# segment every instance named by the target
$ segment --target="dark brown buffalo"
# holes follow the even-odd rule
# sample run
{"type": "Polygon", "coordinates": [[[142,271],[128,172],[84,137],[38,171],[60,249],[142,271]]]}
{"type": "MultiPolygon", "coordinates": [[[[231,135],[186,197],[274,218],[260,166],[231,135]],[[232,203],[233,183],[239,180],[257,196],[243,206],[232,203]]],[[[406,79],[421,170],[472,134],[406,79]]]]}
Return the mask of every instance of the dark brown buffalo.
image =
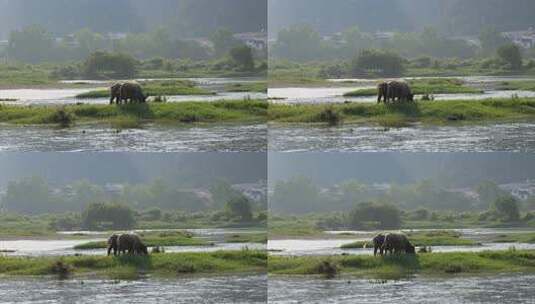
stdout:
{"type": "Polygon", "coordinates": [[[407,82],[395,81],[390,81],[389,83],[388,81],[387,97],[387,101],[390,100],[394,102],[397,100],[398,101],[412,101],[414,100],[414,96],[411,91],[410,87],[407,82]]]}
{"type": "Polygon", "coordinates": [[[122,84],[120,91],[120,100],[125,102],[126,104],[129,100],[132,102],[146,103],[146,97],[143,93],[143,91],[140,85],[136,83],[133,83],[129,82],[131,83],[126,83],[122,84]]]}
{"type": "Polygon", "coordinates": [[[110,104],[113,104],[114,100],[118,105],[121,101],[121,88],[122,84],[120,83],[116,83],[110,87],[110,104]]]}
{"type": "Polygon", "coordinates": [[[113,249],[113,255],[117,255],[118,249],[118,237],[120,237],[116,234],[112,234],[114,235],[110,236],[107,242],[108,243],[107,252],[108,257],[113,249]]]}
{"type": "Polygon", "coordinates": [[[378,96],[377,103],[379,103],[383,100],[384,104],[385,103],[387,102],[388,84],[387,82],[382,82],[377,85],[378,96]]]}
{"type": "Polygon", "coordinates": [[[381,234],[376,235],[373,239],[374,249],[374,256],[378,255],[377,254],[378,249],[381,256],[382,254],[383,256],[383,246],[385,238],[385,235],[381,233],[381,234]]]}
{"type": "Polygon", "coordinates": [[[388,253],[393,254],[391,253],[399,254],[403,252],[410,254],[415,254],[415,247],[411,244],[406,235],[399,233],[389,233],[385,235],[384,242],[382,248],[385,254],[388,253]]]}
{"type": "Polygon", "coordinates": [[[121,234],[118,238],[117,242],[118,252],[120,254],[124,254],[129,253],[127,254],[143,255],[147,255],[148,253],[147,247],[146,247],[138,236],[134,234],[121,234]]]}

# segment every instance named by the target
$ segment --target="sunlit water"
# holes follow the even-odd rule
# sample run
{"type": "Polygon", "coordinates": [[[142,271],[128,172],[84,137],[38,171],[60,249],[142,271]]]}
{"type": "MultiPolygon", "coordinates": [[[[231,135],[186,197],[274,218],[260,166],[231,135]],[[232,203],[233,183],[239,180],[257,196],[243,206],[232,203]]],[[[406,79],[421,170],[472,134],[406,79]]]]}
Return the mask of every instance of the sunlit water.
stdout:
{"type": "Polygon", "coordinates": [[[46,303],[168,303],[267,303],[267,276],[263,275],[252,276],[248,275],[238,276],[210,277],[197,278],[157,279],[153,278],[133,281],[85,280],[10,279],[0,279],[0,286],[1,294],[0,303],[25,303],[29,304],[46,303]]]}
{"type": "Polygon", "coordinates": [[[512,152],[535,152],[535,123],[521,122],[523,123],[501,123],[497,124],[448,126],[429,126],[417,125],[401,128],[387,128],[375,126],[345,125],[333,127],[329,127],[298,125],[287,126],[275,124],[269,126],[269,150],[293,152],[306,151],[401,151],[416,152],[460,152],[464,151],[475,152],[507,151],[512,152]]]}
{"type": "Polygon", "coordinates": [[[37,126],[20,126],[0,125],[0,151],[36,151],[40,152],[51,151],[63,152],[78,151],[122,151],[165,152],[228,151],[237,152],[246,151],[250,152],[263,151],[267,150],[267,128],[265,124],[249,125],[233,125],[182,127],[147,125],[138,129],[124,129],[120,131],[102,125],[78,126],[63,129],[45,128],[37,126]]]}
{"type": "MultiPolygon", "coordinates": [[[[291,104],[304,103],[331,103],[354,102],[376,102],[377,96],[348,97],[342,96],[346,93],[360,89],[364,89],[375,88],[378,80],[372,79],[358,79],[330,79],[333,85],[344,83],[342,87],[325,86],[327,87],[292,87],[270,88],[268,91],[268,95],[274,103],[287,103],[291,104]]],[[[462,76],[458,77],[405,77],[404,80],[415,79],[444,78],[457,78],[463,80],[467,86],[473,87],[485,91],[479,94],[433,94],[435,100],[478,100],[492,98],[509,98],[514,95],[520,97],[535,97],[535,92],[520,90],[500,90],[496,89],[500,82],[506,81],[535,80],[533,78],[518,76],[462,76]]],[[[420,99],[422,95],[416,95],[415,98],[420,99]]]]}
{"type": "Polygon", "coordinates": [[[270,277],[268,284],[268,303],[323,303],[375,303],[403,303],[407,304],[418,303],[452,304],[471,303],[511,303],[522,304],[535,303],[535,275],[515,275],[513,276],[477,277],[467,277],[442,279],[420,278],[382,282],[360,279],[356,280],[350,279],[338,279],[332,280],[301,278],[292,278],[270,277]]]}
{"type": "MultiPolygon", "coordinates": [[[[86,104],[109,104],[109,98],[98,98],[78,99],[74,97],[79,94],[95,90],[107,90],[111,81],[89,80],[65,80],[60,83],[73,84],[83,84],[95,86],[88,88],[62,89],[10,89],[0,90],[0,99],[3,103],[21,105],[58,105],[77,104],[81,103],[86,104]]],[[[217,94],[213,95],[182,95],[166,96],[168,102],[202,101],[209,102],[221,100],[267,99],[267,94],[255,92],[225,92],[225,86],[229,84],[242,83],[247,83],[265,80],[265,79],[253,77],[246,77],[244,78],[182,78],[185,80],[190,80],[196,83],[200,87],[217,94]]],[[[163,79],[135,79],[138,81],[173,80],[169,78],[163,79]]]]}
{"type": "MultiPolygon", "coordinates": [[[[366,246],[368,248],[358,248],[344,249],[340,248],[343,244],[347,244],[356,241],[363,241],[370,242],[373,236],[379,232],[361,231],[329,231],[326,233],[333,234],[342,233],[347,236],[343,239],[270,239],[268,242],[268,250],[270,250],[270,254],[277,255],[305,256],[308,255],[336,255],[340,254],[363,255],[368,255],[373,254],[373,248],[366,246]],[[355,238],[347,237],[348,233],[349,234],[354,234],[355,238]]],[[[440,230],[451,230],[460,232],[463,238],[470,239],[480,243],[480,245],[470,246],[431,246],[433,252],[478,252],[488,250],[508,250],[513,247],[519,250],[524,249],[535,250],[535,244],[523,243],[492,243],[488,240],[493,236],[500,234],[511,233],[516,233],[535,232],[534,230],[518,229],[506,229],[478,228],[476,229],[437,229],[440,230]]],[[[413,231],[433,231],[428,229],[414,229],[413,231]]]]}
{"type": "MultiPolygon", "coordinates": [[[[78,250],[74,249],[75,246],[89,242],[106,241],[111,232],[85,231],[65,231],[58,234],[69,236],[76,235],[85,236],[81,239],[18,239],[0,240],[0,250],[1,254],[11,256],[55,256],[78,255],[103,255],[107,254],[106,249],[100,249],[78,250]]],[[[245,228],[241,229],[227,228],[210,228],[206,229],[161,229],[135,230],[129,231],[141,234],[144,232],[171,231],[187,231],[193,234],[195,238],[206,240],[207,245],[203,246],[164,246],[165,252],[171,253],[176,252],[212,252],[220,250],[240,250],[244,249],[259,250],[266,250],[266,244],[258,243],[241,242],[237,243],[230,242],[226,242],[225,239],[228,235],[240,234],[265,233],[265,230],[251,229],[245,228]]],[[[116,231],[113,233],[123,233],[126,231],[116,231]]],[[[149,251],[153,248],[149,247],[149,251]]]]}

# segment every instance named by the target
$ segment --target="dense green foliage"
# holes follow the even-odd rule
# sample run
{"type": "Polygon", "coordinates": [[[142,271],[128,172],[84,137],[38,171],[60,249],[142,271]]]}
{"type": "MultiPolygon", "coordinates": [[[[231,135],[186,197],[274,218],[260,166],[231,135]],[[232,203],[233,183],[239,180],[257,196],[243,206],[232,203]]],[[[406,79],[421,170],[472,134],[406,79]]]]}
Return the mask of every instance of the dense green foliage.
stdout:
{"type": "Polygon", "coordinates": [[[90,203],[82,213],[81,224],[82,228],[90,230],[113,229],[132,229],[136,224],[133,209],[121,204],[97,203],[90,203]]]}

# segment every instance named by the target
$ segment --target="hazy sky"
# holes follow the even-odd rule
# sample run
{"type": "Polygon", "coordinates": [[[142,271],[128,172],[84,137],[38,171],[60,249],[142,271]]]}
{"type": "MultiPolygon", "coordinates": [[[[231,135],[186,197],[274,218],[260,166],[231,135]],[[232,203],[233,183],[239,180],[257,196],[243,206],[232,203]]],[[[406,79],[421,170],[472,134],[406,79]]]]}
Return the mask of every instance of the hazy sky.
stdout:
{"type": "Polygon", "coordinates": [[[493,180],[498,182],[524,181],[528,179],[535,179],[535,155],[518,153],[270,153],[268,169],[269,183],[299,175],[310,178],[316,182],[326,184],[332,184],[349,179],[355,179],[363,182],[374,183],[409,183],[428,178],[437,178],[454,186],[469,186],[484,180],[493,180]]]}
{"type": "Polygon", "coordinates": [[[106,183],[147,182],[159,177],[169,179],[173,182],[201,185],[207,181],[219,178],[223,178],[235,183],[254,182],[267,179],[266,162],[266,153],[247,153],[242,153],[0,153],[0,187],[5,187],[7,182],[25,177],[38,176],[45,177],[52,183],[68,183],[73,180],[84,179],[101,184],[106,183]]]}

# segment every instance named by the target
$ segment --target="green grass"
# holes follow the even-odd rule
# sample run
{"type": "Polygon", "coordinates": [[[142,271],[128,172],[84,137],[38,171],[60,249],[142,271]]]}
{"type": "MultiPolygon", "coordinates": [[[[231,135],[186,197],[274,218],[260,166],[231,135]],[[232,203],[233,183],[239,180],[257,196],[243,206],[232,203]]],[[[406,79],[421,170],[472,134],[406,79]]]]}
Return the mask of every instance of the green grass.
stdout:
{"type": "Polygon", "coordinates": [[[267,256],[265,252],[252,250],[242,250],[240,251],[219,251],[207,253],[168,253],[152,254],[148,256],[81,256],[49,257],[10,257],[0,256],[0,274],[11,276],[30,275],[34,276],[53,275],[80,275],[89,274],[116,279],[135,279],[141,274],[148,274],[167,276],[175,276],[193,274],[207,274],[211,275],[218,274],[254,272],[265,272],[267,256]],[[65,268],[64,273],[59,273],[56,266],[59,260],[65,268]]]}
{"type": "Polygon", "coordinates": [[[45,106],[41,107],[29,106],[0,105],[0,122],[15,124],[57,124],[58,111],[64,111],[72,115],[73,122],[87,122],[108,123],[120,126],[138,126],[141,122],[170,123],[212,123],[235,122],[265,122],[268,103],[262,100],[238,100],[234,101],[198,102],[164,103],[132,104],[124,105],[81,105],[57,106],[45,106]]]}
{"type": "Polygon", "coordinates": [[[497,88],[497,89],[502,90],[518,90],[535,91],[535,80],[527,80],[517,81],[513,80],[511,81],[504,81],[499,84],[497,88]]]}
{"type": "MultiPolygon", "coordinates": [[[[166,80],[164,81],[153,81],[141,83],[143,90],[144,94],[150,96],[180,95],[215,95],[215,93],[201,88],[196,87],[194,83],[190,81],[180,80],[166,80]]],[[[110,92],[107,88],[106,90],[95,90],[79,94],[74,97],[79,99],[94,98],[99,98],[110,97],[110,92]]]]}
{"type": "MultiPolygon", "coordinates": [[[[459,232],[451,231],[421,231],[417,232],[407,232],[405,233],[411,242],[415,246],[475,246],[480,244],[472,240],[464,239],[461,238],[461,234],[459,232]]],[[[342,245],[341,248],[347,249],[354,248],[363,248],[365,244],[369,248],[374,246],[371,240],[369,241],[358,241],[342,245]]]]}
{"type": "Polygon", "coordinates": [[[535,233],[531,232],[526,232],[528,233],[517,233],[505,234],[501,234],[495,237],[492,241],[495,242],[500,242],[507,243],[511,242],[528,243],[535,243],[535,233]]]}
{"type": "MultiPolygon", "coordinates": [[[[430,79],[416,79],[407,81],[411,87],[413,94],[460,94],[458,93],[473,94],[481,93],[484,91],[466,86],[462,80],[453,78],[432,78],[430,79]]],[[[372,96],[377,95],[377,88],[370,88],[368,89],[361,89],[345,93],[344,96],[349,97],[372,96]]]]}
{"type": "Polygon", "coordinates": [[[225,86],[224,90],[227,92],[250,92],[267,93],[267,83],[265,82],[253,82],[249,83],[241,83],[229,84],[225,86]]]}
{"type": "MultiPolygon", "coordinates": [[[[141,233],[140,235],[144,244],[150,247],[160,246],[210,246],[214,244],[204,240],[195,238],[188,234],[178,231],[171,231],[169,232],[145,233],[146,234],[141,233]]],[[[74,249],[82,250],[85,249],[92,249],[107,248],[107,241],[99,241],[97,242],[89,242],[74,246],[74,249]]]]}
{"type": "Polygon", "coordinates": [[[414,274],[433,276],[461,274],[469,274],[473,275],[485,274],[525,272],[535,272],[535,251],[507,250],[509,251],[488,251],[476,253],[465,252],[461,253],[429,253],[425,254],[376,257],[369,255],[337,256],[312,256],[294,257],[268,256],[268,273],[276,275],[324,275],[318,266],[326,261],[338,268],[338,273],[359,277],[378,278],[399,278],[414,274]]]}
{"type": "Polygon", "coordinates": [[[407,124],[417,122],[433,124],[439,124],[455,122],[478,122],[508,120],[528,118],[535,118],[535,98],[502,98],[502,99],[468,100],[435,101],[395,104],[356,103],[327,105],[323,104],[298,104],[292,105],[270,103],[267,119],[272,122],[283,123],[323,123],[320,114],[328,108],[339,113],[344,122],[383,124],[390,119],[395,118],[395,124],[407,124]]]}
{"type": "Polygon", "coordinates": [[[225,240],[226,242],[237,243],[267,243],[267,237],[266,233],[247,233],[243,234],[237,234],[227,235],[225,236],[225,240]]]}

